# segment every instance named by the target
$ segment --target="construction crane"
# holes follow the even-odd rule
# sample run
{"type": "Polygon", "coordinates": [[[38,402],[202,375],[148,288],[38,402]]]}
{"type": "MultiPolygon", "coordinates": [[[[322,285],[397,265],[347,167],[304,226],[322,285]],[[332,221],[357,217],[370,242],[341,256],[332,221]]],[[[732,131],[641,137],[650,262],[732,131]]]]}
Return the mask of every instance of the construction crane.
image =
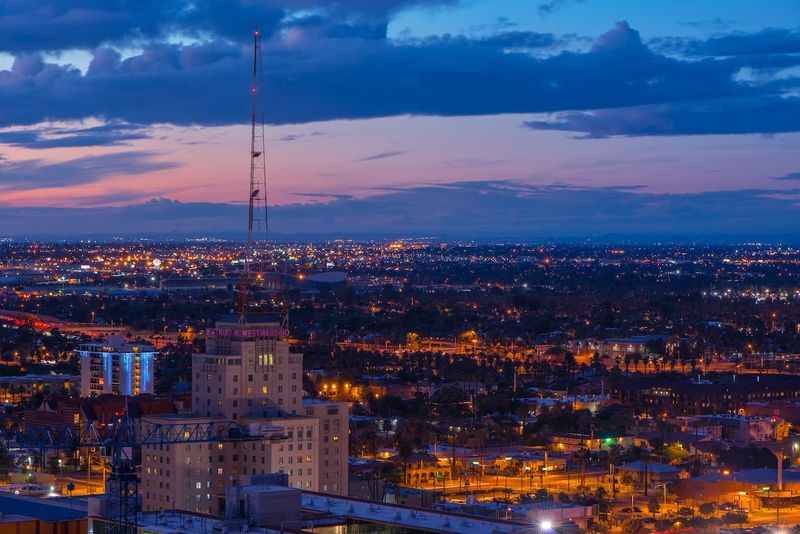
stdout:
{"type": "Polygon", "coordinates": [[[111,459],[111,471],[106,487],[107,502],[111,508],[104,516],[112,522],[111,534],[135,534],[137,530],[137,519],[139,511],[138,476],[136,472],[135,452],[144,446],[199,443],[249,442],[265,440],[264,436],[250,433],[248,428],[232,421],[221,421],[166,424],[137,421],[125,414],[113,424],[102,426],[91,424],[78,432],[70,426],[60,431],[40,429],[28,429],[3,436],[0,440],[9,449],[39,450],[43,457],[48,450],[77,450],[83,448],[99,448],[111,459]]]}

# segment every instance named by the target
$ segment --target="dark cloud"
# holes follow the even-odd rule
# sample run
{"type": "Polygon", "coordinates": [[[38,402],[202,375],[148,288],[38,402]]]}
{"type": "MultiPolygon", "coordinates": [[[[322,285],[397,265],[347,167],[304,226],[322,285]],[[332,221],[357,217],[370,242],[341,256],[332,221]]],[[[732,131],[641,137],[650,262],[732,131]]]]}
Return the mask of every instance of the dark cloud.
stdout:
{"type": "Polygon", "coordinates": [[[379,40],[387,38],[388,21],[384,20],[375,21],[369,19],[343,22],[334,20],[327,16],[316,14],[296,18],[285,24],[286,29],[301,29],[307,33],[312,33],[316,37],[332,39],[355,39],[379,40]]]}
{"type": "Polygon", "coordinates": [[[327,135],[323,132],[319,131],[314,131],[307,133],[298,133],[288,134],[281,137],[277,140],[284,142],[293,142],[314,137],[318,137],[327,135]]]}
{"type": "Polygon", "coordinates": [[[578,111],[558,113],[552,120],[526,121],[525,125],[531,129],[565,131],[578,133],[581,138],[600,138],[618,136],[657,136],[725,134],[782,133],[800,131],[800,97],[789,96],[709,100],[591,111],[578,111]]]}
{"type": "Polygon", "coordinates": [[[354,160],[357,162],[366,162],[391,158],[403,155],[408,152],[404,150],[398,150],[396,151],[388,151],[375,154],[360,159],[354,160]]]}
{"type": "Polygon", "coordinates": [[[681,38],[670,38],[654,42],[658,45],[673,52],[697,56],[736,56],[782,54],[793,54],[800,53],[800,29],[768,28],[758,32],[752,33],[737,32],[713,37],[705,40],[681,38]]]}
{"type": "Polygon", "coordinates": [[[332,200],[330,199],[346,200],[354,198],[354,196],[349,194],[325,193],[305,192],[303,193],[293,193],[293,195],[303,197],[314,199],[319,199],[332,200]]]}
{"type": "Polygon", "coordinates": [[[501,32],[510,30],[519,26],[517,22],[505,17],[497,17],[493,22],[473,25],[468,28],[470,32],[476,32],[480,33],[489,32],[501,32]]]}
{"type": "MultiPolygon", "coordinates": [[[[638,33],[622,22],[598,39],[592,49],[583,53],[567,52],[541,59],[517,48],[549,42],[550,37],[522,32],[511,32],[490,38],[449,37],[410,42],[366,39],[333,39],[300,33],[291,40],[273,40],[268,43],[264,95],[268,123],[297,123],[348,118],[353,119],[409,114],[466,115],[537,112],[607,108],[760,94],[767,90],[738,83],[732,78],[742,67],[741,62],[716,60],[683,61],[654,53],[643,44],[638,33]]],[[[33,124],[46,119],[73,119],[93,116],[133,123],[214,124],[240,123],[247,115],[248,49],[220,40],[186,46],[148,45],[142,53],[122,60],[116,53],[100,48],[85,75],[76,69],[38,62],[27,56],[17,61],[11,71],[0,71],[0,101],[14,103],[3,108],[0,125],[33,124]]]]}
{"type": "Polygon", "coordinates": [[[547,33],[541,33],[525,31],[506,31],[487,37],[475,40],[476,43],[500,49],[508,48],[511,49],[525,48],[532,49],[546,48],[554,46],[559,42],[554,35],[547,33]]]}
{"type": "Polygon", "coordinates": [[[136,175],[173,168],[178,166],[174,163],[155,159],[157,154],[146,152],[120,152],[109,154],[83,157],[56,163],[48,163],[41,160],[0,161],[0,191],[6,192],[15,191],[26,191],[49,188],[59,188],[97,182],[109,177],[124,175],[136,175]]]}
{"type": "MultiPolygon", "coordinates": [[[[755,238],[797,239],[800,232],[799,190],[747,190],[681,194],[653,194],[636,187],[594,188],[562,184],[538,186],[508,181],[487,180],[422,186],[392,190],[367,198],[336,198],[328,202],[302,203],[271,208],[271,227],[276,234],[285,236],[310,235],[326,236],[347,235],[432,235],[480,239],[503,238],[538,239],[599,238],[610,235],[688,239],[744,239],[755,238]],[[370,220],[369,230],[365,230],[364,220],[370,220]]],[[[9,223],[2,228],[5,235],[54,235],[75,237],[91,234],[215,234],[241,237],[241,218],[246,206],[228,204],[182,203],[162,199],[142,204],[116,208],[78,209],[32,208],[0,208],[0,218],[9,223]]]]}
{"type": "Polygon", "coordinates": [[[130,141],[144,139],[150,137],[140,125],[113,122],[97,126],[73,129],[63,128],[46,128],[0,131],[0,144],[4,144],[31,149],[41,149],[65,147],[114,146],[126,144],[130,141]]]}
{"type": "Polygon", "coordinates": [[[771,178],[775,180],[786,181],[800,181],[800,171],[796,172],[794,172],[781,176],[771,178]]]}
{"type": "Polygon", "coordinates": [[[249,31],[258,26],[268,35],[280,29],[284,21],[297,13],[316,11],[341,19],[361,18],[372,21],[386,20],[391,14],[410,7],[452,5],[456,0],[163,0],[0,0],[0,51],[23,51],[60,50],[79,48],[90,49],[105,44],[123,44],[161,38],[175,32],[203,37],[223,37],[239,41],[246,40],[249,31]]]}
{"type": "Polygon", "coordinates": [[[548,0],[539,4],[538,11],[541,16],[545,16],[550,15],[560,10],[566,5],[570,3],[581,3],[586,0],[548,0]]]}
{"type": "Polygon", "coordinates": [[[734,21],[720,17],[714,17],[707,19],[695,20],[683,22],[682,25],[693,28],[700,29],[710,29],[716,31],[728,30],[734,23],[734,21]]]}
{"type": "Polygon", "coordinates": [[[156,0],[0,0],[0,51],[35,51],[93,47],[105,42],[122,39],[154,37],[162,34],[164,21],[173,19],[178,13],[176,3],[156,0]]]}
{"type": "MultiPolygon", "coordinates": [[[[277,124],[415,114],[446,116],[570,111],[574,114],[556,118],[555,123],[530,123],[536,127],[561,129],[595,121],[580,111],[631,108],[605,120],[613,124],[629,120],[631,114],[647,114],[642,134],[614,124],[577,129],[589,135],[654,135],[708,130],[753,131],[795,131],[793,94],[800,83],[790,76],[755,85],[736,78],[746,68],[774,71],[800,65],[800,57],[794,55],[796,34],[788,30],[769,30],[755,34],[736,34],[680,45],[687,49],[705,49],[700,58],[666,55],[642,42],[640,34],[623,21],[601,36],[585,52],[558,52],[565,38],[538,32],[506,31],[480,37],[442,36],[413,40],[391,40],[385,32],[393,12],[410,7],[451,5],[450,0],[278,0],[217,2],[213,1],[97,0],[0,0],[0,41],[25,43],[23,36],[10,37],[2,32],[3,23],[20,22],[15,31],[31,35],[39,31],[26,22],[35,13],[71,19],[84,12],[125,13],[116,38],[95,36],[89,22],[85,31],[73,31],[67,39],[84,39],[87,48],[133,38],[142,52],[123,59],[118,51],[105,45],[92,50],[93,58],[87,72],[43,61],[38,53],[17,53],[12,69],[0,72],[0,126],[29,125],[48,120],[77,120],[92,117],[135,124],[220,125],[240,123],[249,114],[247,101],[249,49],[244,41],[253,21],[266,21],[264,106],[267,122],[277,124]],[[756,118],[749,129],[743,120],[718,116],[730,102],[756,118]],[[164,44],[163,36],[176,31],[198,38],[195,45],[164,44]],[[703,126],[699,117],[714,119],[710,127],[703,126]],[[546,58],[530,50],[551,51],[546,58]]],[[[553,10],[563,2],[545,2],[553,10]]],[[[39,49],[58,47],[42,44],[39,49]]]]}
{"type": "MultiPolygon", "coordinates": [[[[702,65],[715,67],[728,66],[729,83],[717,79],[720,93],[703,98],[684,93],[684,97],[664,98],[662,102],[645,105],[633,105],[587,111],[575,110],[559,113],[549,120],[528,121],[524,125],[534,129],[576,132],[587,138],[597,138],[615,136],[641,136],[780,133],[800,131],[800,99],[797,95],[800,79],[790,76],[781,78],[774,75],[779,71],[800,64],[797,56],[789,53],[795,49],[794,32],[768,30],[757,34],[735,35],[696,42],[688,48],[700,55],[723,56],[736,56],[725,60],[704,59],[697,62],[702,65]],[[770,73],[759,84],[734,81],[747,66],[770,73]]],[[[599,54],[613,50],[617,57],[627,57],[634,63],[647,64],[661,57],[643,44],[637,33],[621,22],[614,31],[609,32],[597,40],[592,51],[599,54]]],[[[703,83],[707,75],[699,73],[695,83],[703,83]]],[[[657,75],[652,79],[656,83],[661,82],[661,77],[657,75]]],[[[691,83],[690,79],[678,83],[691,83]]]]}
{"type": "Polygon", "coordinates": [[[125,190],[96,195],[76,196],[70,198],[71,204],[77,207],[95,207],[116,204],[129,204],[133,202],[140,202],[152,198],[154,194],[152,191],[145,192],[137,191],[125,190]]]}

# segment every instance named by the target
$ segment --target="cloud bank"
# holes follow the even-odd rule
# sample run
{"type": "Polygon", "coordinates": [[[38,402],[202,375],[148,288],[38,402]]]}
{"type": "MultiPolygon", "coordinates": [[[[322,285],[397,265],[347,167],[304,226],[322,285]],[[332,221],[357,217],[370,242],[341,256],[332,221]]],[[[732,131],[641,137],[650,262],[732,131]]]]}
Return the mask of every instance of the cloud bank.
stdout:
{"type": "MultiPolygon", "coordinates": [[[[0,113],[0,127],[92,118],[131,124],[221,125],[241,123],[247,112],[249,49],[243,29],[260,19],[269,30],[265,43],[265,84],[263,95],[266,122],[277,124],[421,114],[446,116],[515,113],[566,113],[526,124],[531,128],[572,130],[589,136],[777,132],[800,130],[796,69],[800,64],[794,31],[774,31],[701,41],[645,44],[637,31],[623,21],[596,39],[590,50],[554,52],[570,38],[528,31],[503,31],[479,37],[445,35],[419,39],[390,39],[386,27],[394,11],[417,5],[449,6],[447,1],[324,2],[302,1],[232,2],[231,12],[221,17],[215,2],[193,2],[190,7],[181,2],[111,2],[119,10],[90,10],[92,19],[67,6],[75,3],[50,0],[43,12],[88,25],[80,43],[42,42],[42,47],[85,46],[93,58],[85,73],[73,67],[46,62],[38,52],[25,49],[23,36],[0,38],[0,49],[16,54],[12,69],[0,72],[0,100],[10,103],[0,113]],[[165,42],[169,31],[196,36],[188,45],[165,42]],[[136,42],[142,51],[125,57],[118,51],[119,43],[136,42]],[[741,77],[744,71],[759,73],[759,84],[741,77]],[[108,17],[119,25],[95,23],[108,17]],[[682,56],[663,51],[681,49],[682,56]]],[[[26,31],[24,20],[42,13],[26,11],[27,2],[13,2],[20,32],[26,31]]],[[[11,26],[11,15],[0,16],[0,29],[11,26]]]]}
{"type": "MultiPolygon", "coordinates": [[[[345,235],[370,237],[435,235],[444,238],[493,239],[542,239],[601,238],[608,236],[653,237],[713,240],[757,236],[793,240],[800,231],[800,189],[782,191],[779,195],[769,190],[742,190],[670,195],[646,193],[634,188],[594,188],[556,185],[538,186],[508,181],[489,180],[410,187],[363,199],[323,194],[318,196],[335,198],[328,202],[288,205],[271,208],[271,227],[276,236],[285,239],[298,236],[336,237],[345,235]]],[[[0,217],[11,222],[2,229],[4,235],[63,237],[99,236],[97,228],[102,228],[102,235],[209,235],[241,237],[241,223],[244,207],[238,204],[184,203],[167,200],[155,200],[142,204],[109,208],[0,208],[0,217]]]]}

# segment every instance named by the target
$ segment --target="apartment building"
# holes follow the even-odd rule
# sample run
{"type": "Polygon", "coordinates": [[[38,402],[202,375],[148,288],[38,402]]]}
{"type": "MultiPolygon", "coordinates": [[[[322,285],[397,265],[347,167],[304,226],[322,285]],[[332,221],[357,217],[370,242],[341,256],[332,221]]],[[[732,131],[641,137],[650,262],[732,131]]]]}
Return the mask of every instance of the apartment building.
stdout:
{"type": "Polygon", "coordinates": [[[319,422],[318,468],[319,474],[317,491],[348,496],[349,418],[349,406],[345,403],[330,402],[307,399],[304,403],[305,413],[307,417],[315,419],[319,422]]]}
{"type": "Polygon", "coordinates": [[[152,394],[154,386],[154,363],[157,353],[154,347],[148,344],[128,341],[123,336],[111,336],[102,340],[94,341],[80,346],[78,352],[81,368],[81,396],[90,397],[106,394],[128,395],[152,394]]]}
{"type": "MultiPolygon", "coordinates": [[[[141,482],[139,491],[144,511],[155,511],[165,509],[177,509],[217,515],[225,509],[224,497],[227,486],[234,483],[240,475],[261,475],[276,472],[279,458],[277,451],[286,439],[285,429],[262,421],[250,430],[264,437],[257,441],[233,441],[225,443],[197,443],[146,445],[142,448],[141,482]]],[[[144,418],[142,425],[208,424],[225,423],[223,419],[169,415],[144,418]]]]}
{"type": "Polygon", "coordinates": [[[348,486],[349,404],[302,399],[302,354],[292,353],[286,340],[286,332],[275,318],[250,316],[244,325],[236,319],[223,320],[207,331],[206,353],[193,355],[192,372],[192,416],[146,419],[144,424],[222,423],[233,420],[249,428],[251,434],[265,436],[261,440],[212,444],[202,443],[155,446],[147,446],[143,449],[140,493],[145,511],[176,509],[219,515],[224,511],[225,488],[235,483],[239,475],[261,475],[281,472],[288,476],[290,486],[307,490],[347,495],[348,486]]]}

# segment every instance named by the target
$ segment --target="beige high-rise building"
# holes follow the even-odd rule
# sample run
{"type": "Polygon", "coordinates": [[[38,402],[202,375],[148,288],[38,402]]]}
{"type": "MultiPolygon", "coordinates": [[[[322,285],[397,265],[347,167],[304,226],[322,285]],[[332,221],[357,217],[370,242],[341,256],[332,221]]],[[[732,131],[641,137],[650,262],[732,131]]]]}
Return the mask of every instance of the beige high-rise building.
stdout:
{"type": "Polygon", "coordinates": [[[278,321],[262,320],[244,325],[232,320],[218,322],[206,335],[206,353],[193,356],[193,412],[197,415],[220,417],[236,420],[243,416],[271,416],[281,412],[294,415],[302,413],[302,395],[303,355],[291,353],[282,327],[278,321]]]}
{"type": "Polygon", "coordinates": [[[308,490],[346,495],[348,490],[349,404],[302,399],[302,355],[290,351],[285,332],[277,320],[249,318],[244,325],[235,320],[223,320],[207,332],[206,353],[194,355],[192,367],[193,417],[146,418],[144,424],[173,424],[222,422],[232,420],[248,427],[252,434],[264,435],[264,440],[218,444],[201,443],[152,446],[143,448],[140,492],[144,510],[179,509],[220,515],[224,510],[225,486],[235,483],[240,475],[259,475],[280,472],[287,474],[290,486],[308,490]]]}

